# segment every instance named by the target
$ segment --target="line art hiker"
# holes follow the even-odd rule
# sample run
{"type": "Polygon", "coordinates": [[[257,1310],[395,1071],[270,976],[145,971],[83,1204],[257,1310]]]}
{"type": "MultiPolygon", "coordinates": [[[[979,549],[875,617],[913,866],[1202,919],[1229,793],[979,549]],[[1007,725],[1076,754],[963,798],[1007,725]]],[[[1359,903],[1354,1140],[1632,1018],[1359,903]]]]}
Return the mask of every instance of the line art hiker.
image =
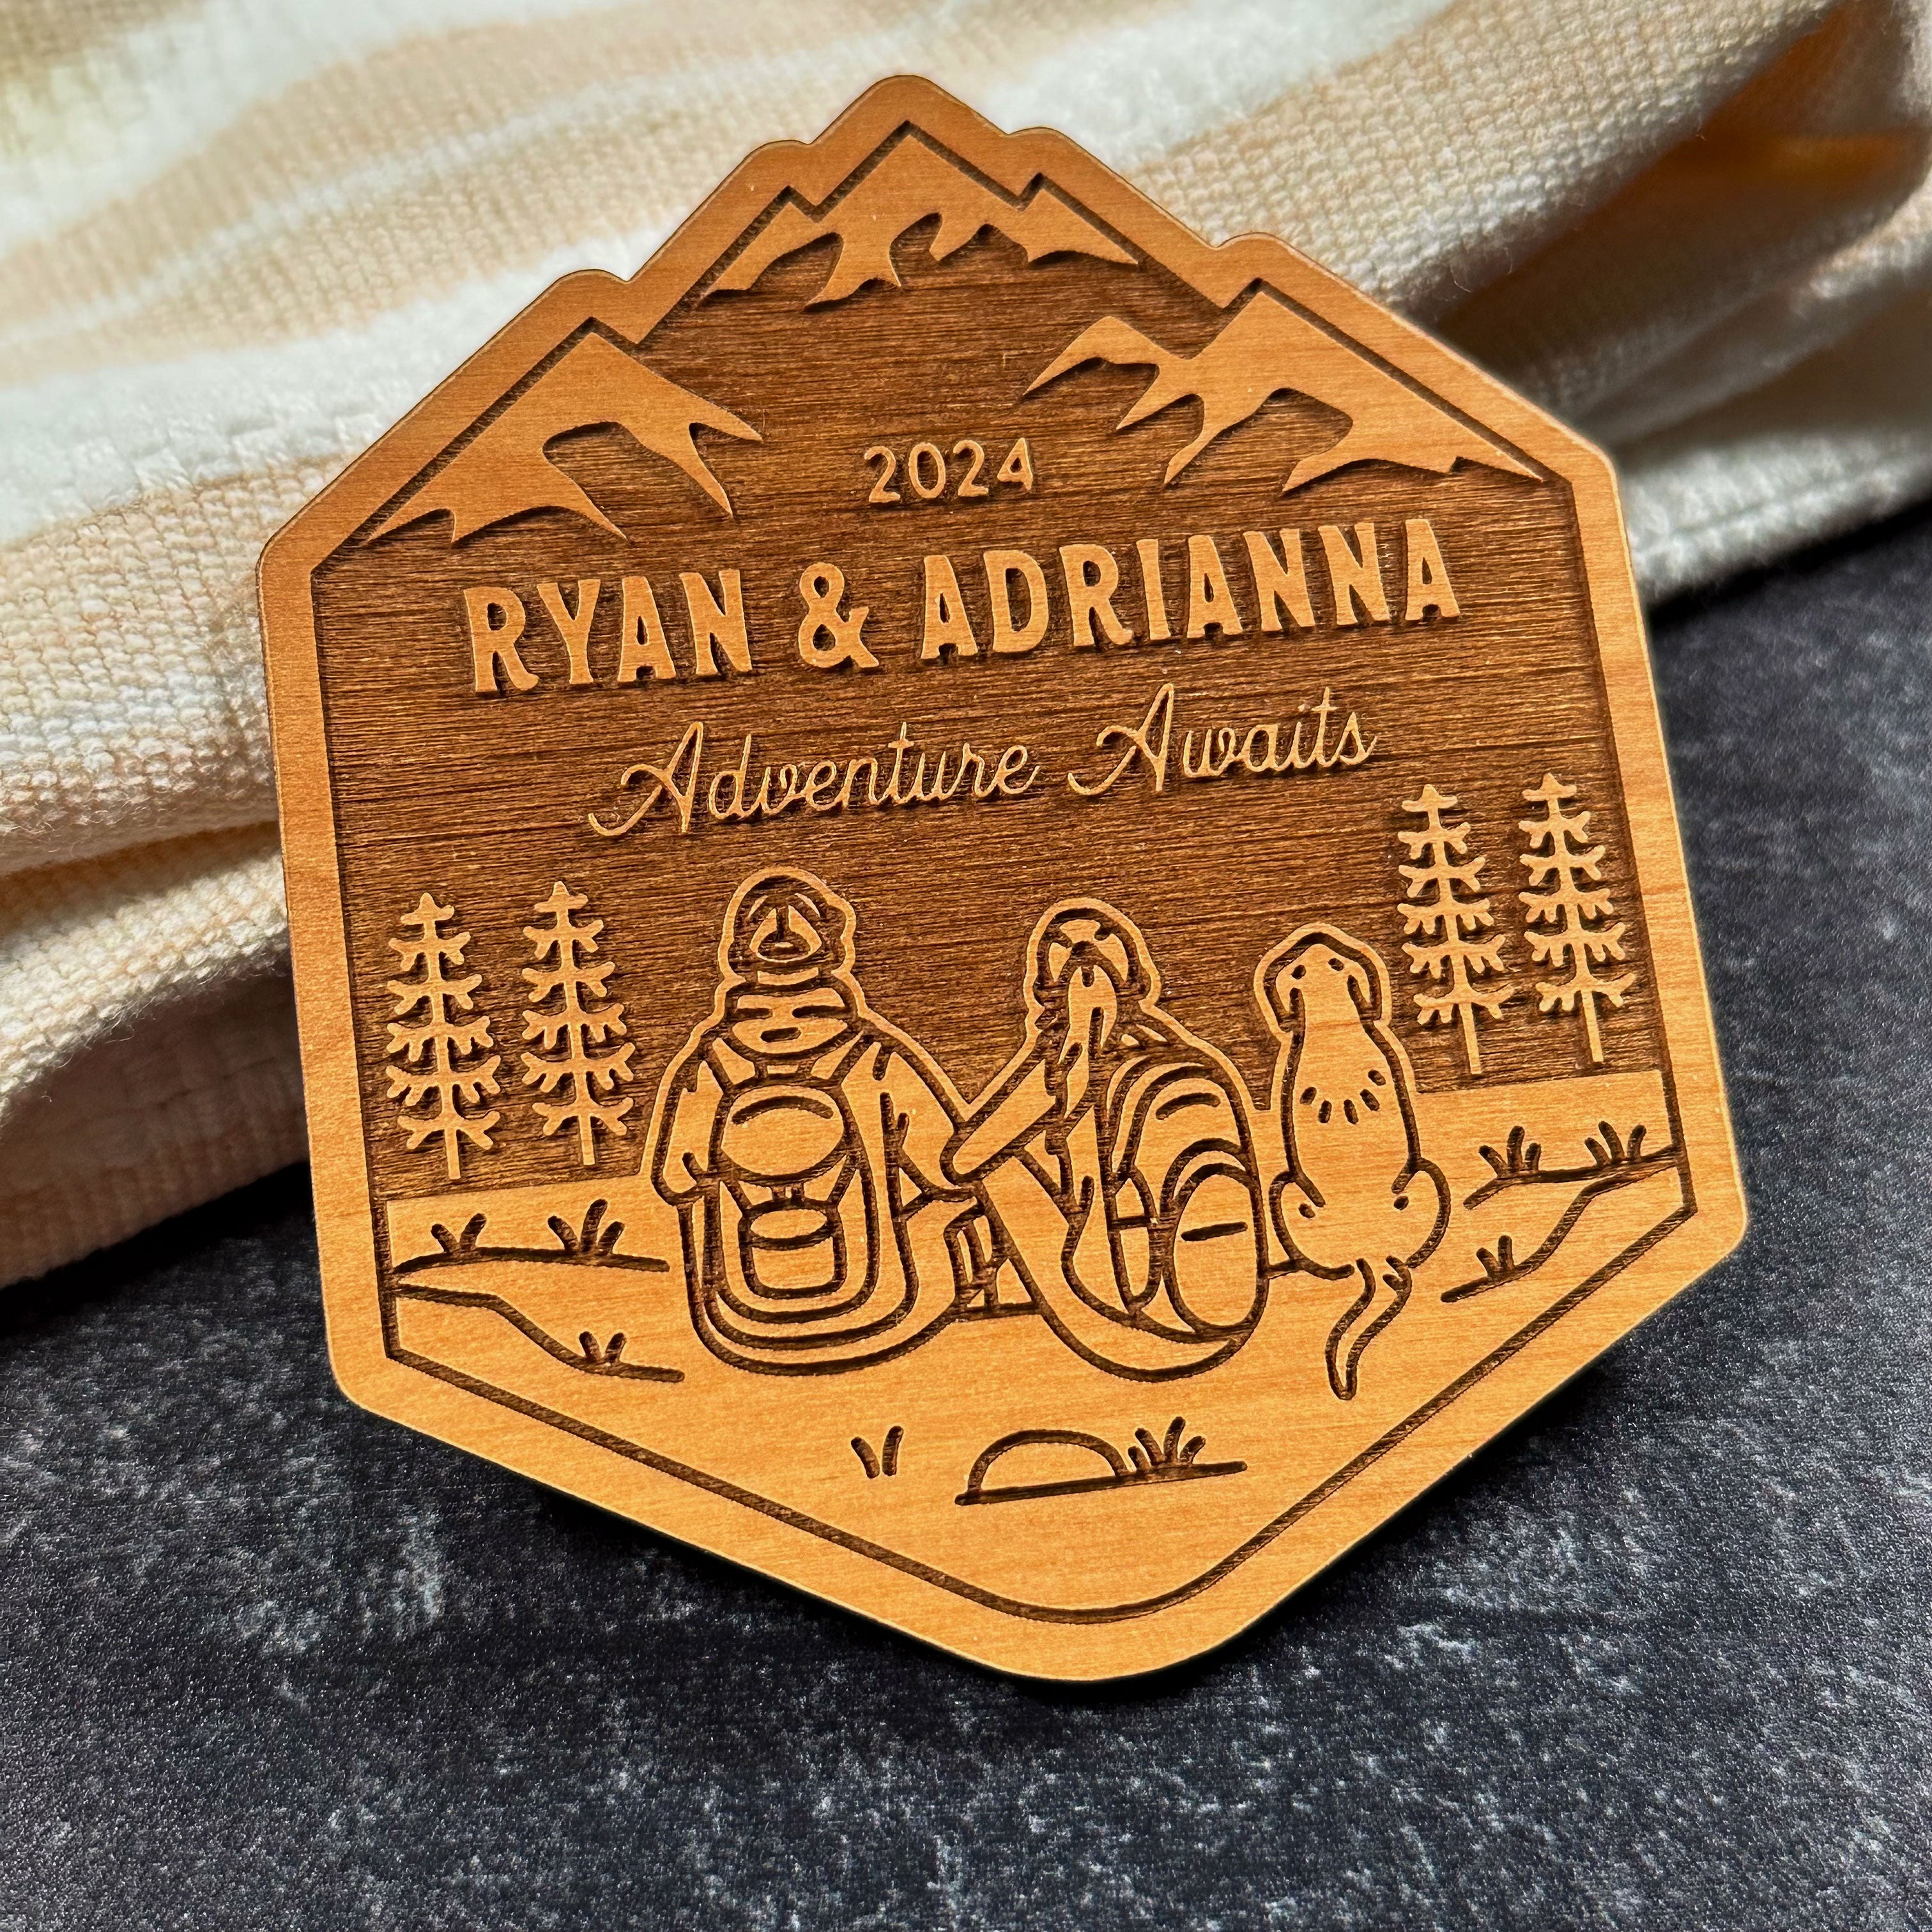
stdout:
{"type": "Polygon", "coordinates": [[[880,1359],[912,1347],[953,1312],[962,1294],[991,1277],[992,1244],[984,1215],[969,1190],[944,1179],[940,1156],[962,1111],[952,1084],[918,1044],[871,1010],[854,974],[854,910],[820,880],[800,871],[755,873],[735,893],[725,915],[715,1009],[665,1071],[646,1172],[680,1215],[694,1322],[709,1347],[738,1366],[782,1372],[823,1372],[880,1359]]]}
{"type": "Polygon", "coordinates": [[[1026,1041],[980,1100],[946,1156],[949,1174],[976,1186],[999,1224],[1011,1259],[1060,1338],[1087,1359],[1119,1373],[1151,1379],[1197,1372],[1227,1358],[1252,1330],[1264,1299],[1262,1207],[1240,1082],[1226,1058],[1160,1006],[1160,981],[1139,929],[1104,902],[1075,899],[1051,908],[1036,927],[1030,945],[1026,1041]]]}

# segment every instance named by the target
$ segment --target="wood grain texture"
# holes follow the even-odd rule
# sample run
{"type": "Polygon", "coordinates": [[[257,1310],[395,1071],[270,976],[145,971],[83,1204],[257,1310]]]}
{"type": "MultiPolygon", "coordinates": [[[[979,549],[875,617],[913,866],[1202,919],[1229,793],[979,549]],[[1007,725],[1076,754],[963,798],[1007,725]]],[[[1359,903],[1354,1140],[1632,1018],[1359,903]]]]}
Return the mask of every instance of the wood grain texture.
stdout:
{"type": "Polygon", "coordinates": [[[1430,340],[1265,237],[1208,248],[1060,136],[1002,134],[922,81],[875,88],[817,142],[754,153],[632,280],[573,275],[539,298],[276,537],[261,580],[332,1356],[344,1388],[370,1407],[1000,1668],[1064,1677],[1118,1676],[1193,1654],[1250,1622],[1734,1245],[1743,1214],[1642,633],[1611,477],[1599,454],[1430,340]]]}

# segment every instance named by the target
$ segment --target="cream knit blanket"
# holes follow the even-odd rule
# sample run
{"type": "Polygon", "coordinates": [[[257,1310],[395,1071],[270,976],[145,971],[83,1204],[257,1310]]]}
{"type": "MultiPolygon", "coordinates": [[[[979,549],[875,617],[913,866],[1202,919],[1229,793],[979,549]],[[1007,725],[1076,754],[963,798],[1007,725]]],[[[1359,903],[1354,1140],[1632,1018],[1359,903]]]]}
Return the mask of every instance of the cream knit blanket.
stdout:
{"type": "Polygon", "coordinates": [[[628,273],[751,146],[813,134],[869,81],[896,70],[928,74],[1004,125],[1058,124],[1210,237],[1267,228],[1430,326],[1611,445],[1622,464],[1638,569],[1655,597],[1898,506],[1932,483],[1932,208],[1924,0],[9,0],[0,17],[0,1282],[40,1271],[301,1156],[300,1102],[251,572],[263,541],[308,495],[555,275],[586,265],[628,273]]]}

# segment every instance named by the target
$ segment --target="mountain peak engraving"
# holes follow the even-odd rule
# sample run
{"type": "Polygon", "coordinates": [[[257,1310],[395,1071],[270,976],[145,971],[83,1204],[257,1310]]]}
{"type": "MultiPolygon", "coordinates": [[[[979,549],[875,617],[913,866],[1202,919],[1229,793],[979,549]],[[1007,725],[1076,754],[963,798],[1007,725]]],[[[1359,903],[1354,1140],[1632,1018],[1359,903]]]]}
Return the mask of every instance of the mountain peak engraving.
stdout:
{"type": "Polygon", "coordinates": [[[749,290],[772,264],[821,239],[836,236],[840,248],[824,281],[805,305],[814,308],[842,301],[873,281],[903,286],[892,256],[895,244],[912,226],[937,216],[939,225],[929,247],[932,260],[942,262],[990,227],[1018,244],[1030,263],[1054,254],[1075,253],[1126,265],[1136,260],[1042,180],[1017,204],[988,189],[941,153],[915,138],[902,139],[869,173],[822,217],[812,217],[797,201],[788,200],[706,290],[706,296],[749,290]]]}
{"type": "Polygon", "coordinates": [[[605,424],[622,428],[646,452],[674,465],[728,517],[734,514],[728,494],[697,448],[693,430],[702,428],[742,440],[761,441],[758,432],[732,412],[662,376],[599,334],[584,338],[430,479],[412,492],[374,534],[376,539],[440,512],[450,514],[452,544],[488,526],[540,508],[569,510],[620,536],[622,534],[585,491],[548,456],[547,447],[553,440],[573,430],[605,424]]]}
{"type": "Polygon", "coordinates": [[[1154,379],[1115,428],[1123,430],[1179,401],[1192,399],[1201,406],[1199,431],[1171,457],[1164,474],[1168,485],[1217,438],[1254,416],[1273,396],[1286,393],[1304,394],[1348,416],[1350,425],[1339,440],[1298,460],[1282,488],[1282,494],[1352,463],[1376,460],[1443,474],[1465,459],[1523,476],[1535,473],[1497,445],[1264,291],[1256,293],[1196,355],[1186,356],[1162,346],[1123,317],[1106,316],[1082,331],[1028,388],[1030,394],[1090,362],[1154,368],[1154,379]]]}

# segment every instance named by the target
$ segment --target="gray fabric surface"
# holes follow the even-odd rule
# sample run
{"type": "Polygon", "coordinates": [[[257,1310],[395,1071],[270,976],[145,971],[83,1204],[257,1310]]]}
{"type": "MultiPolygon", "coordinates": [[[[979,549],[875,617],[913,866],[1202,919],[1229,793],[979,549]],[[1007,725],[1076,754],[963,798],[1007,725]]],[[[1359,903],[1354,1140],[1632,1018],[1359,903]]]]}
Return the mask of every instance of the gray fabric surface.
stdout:
{"type": "Polygon", "coordinates": [[[1920,515],[1660,622],[1657,656],[1755,1223],[1747,1248],[1258,1629],[1206,1660],[1121,1689],[1058,1691],[987,1676],[350,1409],[327,1376],[304,1178],[284,1175],[0,1301],[0,1928],[694,1928],[1531,1927],[1874,1928],[1928,1925],[1927,1833],[1932,1823],[1932,1328],[1928,1322],[1927,986],[1932,822],[1932,518],[1920,515]]]}

